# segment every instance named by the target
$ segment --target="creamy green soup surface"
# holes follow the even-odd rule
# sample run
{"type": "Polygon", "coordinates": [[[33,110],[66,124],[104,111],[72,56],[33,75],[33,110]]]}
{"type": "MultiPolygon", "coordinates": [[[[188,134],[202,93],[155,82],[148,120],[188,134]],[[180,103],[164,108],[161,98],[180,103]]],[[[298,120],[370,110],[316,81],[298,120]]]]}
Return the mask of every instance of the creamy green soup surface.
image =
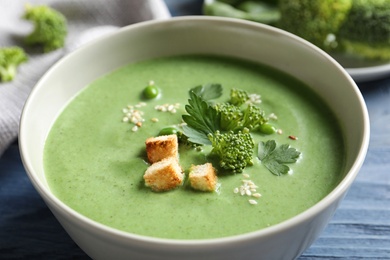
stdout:
{"type": "MultiPolygon", "coordinates": [[[[200,239],[225,237],[258,230],[279,223],[304,211],[326,196],[338,183],[343,176],[344,156],[343,137],[336,118],[324,102],[319,99],[306,85],[291,77],[268,67],[240,60],[213,56],[180,56],[150,60],[128,65],[98,79],[81,91],[64,109],[52,127],[47,139],[44,151],[44,167],[47,180],[52,192],[62,201],[78,212],[96,221],[117,229],[147,236],[175,239],[200,239]],[[154,192],[144,186],[143,175],[148,166],[145,151],[145,139],[157,135],[162,128],[180,123],[189,97],[188,90],[204,83],[221,83],[224,90],[223,96],[217,100],[228,101],[230,88],[238,88],[261,95],[260,106],[268,116],[273,113],[278,117],[268,121],[283,132],[270,135],[253,134],[256,145],[260,141],[275,140],[277,144],[289,144],[302,153],[297,163],[290,164],[291,174],[279,176],[273,175],[254,154],[254,165],[246,168],[241,175],[218,171],[220,188],[215,192],[197,192],[185,185],[169,192],[154,192]],[[142,127],[133,132],[133,124],[122,122],[124,107],[141,103],[147,103],[139,108],[143,113],[144,121],[142,127]],[[161,90],[161,97],[146,101],[141,99],[141,92],[151,79],[161,90]],[[255,191],[263,196],[257,198],[233,192],[243,184],[242,180],[250,180],[259,187],[255,191]],[[175,103],[178,107],[176,113],[156,111],[156,106],[175,103]],[[290,135],[297,136],[297,140],[289,139],[290,135]],[[257,204],[248,203],[250,199],[256,200],[257,204]]],[[[207,159],[207,148],[202,152],[180,148],[180,163],[186,172],[192,164],[206,163],[207,159]]]]}

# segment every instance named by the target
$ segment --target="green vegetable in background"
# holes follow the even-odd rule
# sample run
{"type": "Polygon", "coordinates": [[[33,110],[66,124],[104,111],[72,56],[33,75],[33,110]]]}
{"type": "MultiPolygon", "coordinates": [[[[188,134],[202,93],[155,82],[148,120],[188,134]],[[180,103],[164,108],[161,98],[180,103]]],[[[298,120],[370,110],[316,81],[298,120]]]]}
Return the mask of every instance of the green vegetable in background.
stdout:
{"type": "Polygon", "coordinates": [[[67,22],[65,16],[59,12],[45,5],[37,6],[26,5],[26,9],[23,18],[30,21],[34,24],[34,29],[31,34],[28,35],[25,40],[27,45],[38,45],[42,46],[44,52],[50,52],[64,46],[65,40],[67,33],[67,22]]]}
{"type": "Polygon", "coordinates": [[[332,54],[340,55],[355,59],[372,60],[390,60],[390,0],[256,0],[249,1],[237,0],[206,0],[204,6],[204,13],[210,15],[225,16],[255,21],[272,25],[297,35],[309,41],[324,50],[332,54]]]}
{"type": "Polygon", "coordinates": [[[210,1],[206,0],[204,6],[204,14],[209,15],[229,17],[249,20],[262,23],[269,24],[274,24],[278,21],[280,17],[280,13],[277,7],[277,1],[267,0],[269,1],[248,1],[226,0],[210,1]]]}
{"type": "Polygon", "coordinates": [[[5,48],[0,48],[0,81],[4,82],[11,81],[14,79],[17,73],[17,69],[20,64],[27,61],[28,57],[24,51],[24,50],[18,47],[3,47],[5,48]]]}
{"type": "Polygon", "coordinates": [[[370,59],[390,59],[390,0],[354,0],[350,11],[348,17],[341,27],[337,37],[339,40],[340,46],[346,53],[370,59]]]}
{"type": "Polygon", "coordinates": [[[277,25],[280,28],[295,34],[307,40],[321,48],[328,51],[336,48],[337,44],[333,40],[342,24],[348,19],[348,14],[352,4],[352,0],[279,0],[279,9],[281,13],[281,18],[277,25]]]}

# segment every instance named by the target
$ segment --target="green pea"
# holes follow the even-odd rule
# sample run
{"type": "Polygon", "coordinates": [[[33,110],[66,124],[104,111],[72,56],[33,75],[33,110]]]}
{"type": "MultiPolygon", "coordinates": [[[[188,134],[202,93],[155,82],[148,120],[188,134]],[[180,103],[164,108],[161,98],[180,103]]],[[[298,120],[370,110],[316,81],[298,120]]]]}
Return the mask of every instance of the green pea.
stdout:
{"type": "Polygon", "coordinates": [[[158,135],[160,136],[165,135],[177,134],[178,130],[174,127],[166,127],[162,129],[161,129],[158,135]]]}
{"type": "Polygon", "coordinates": [[[153,85],[150,85],[146,87],[143,91],[143,96],[147,99],[153,99],[157,97],[160,93],[160,91],[157,87],[153,85]]]}
{"type": "Polygon", "coordinates": [[[263,124],[259,127],[259,131],[264,134],[269,135],[275,133],[276,131],[275,127],[270,124],[266,123],[263,124]]]}

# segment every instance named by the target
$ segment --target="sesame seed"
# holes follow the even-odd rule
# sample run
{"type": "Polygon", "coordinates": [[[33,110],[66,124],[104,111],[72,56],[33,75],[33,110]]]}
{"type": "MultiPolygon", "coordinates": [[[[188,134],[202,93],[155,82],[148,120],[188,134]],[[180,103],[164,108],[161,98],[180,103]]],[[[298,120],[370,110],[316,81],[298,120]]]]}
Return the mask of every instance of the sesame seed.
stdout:
{"type": "Polygon", "coordinates": [[[247,103],[258,104],[259,104],[263,101],[261,101],[261,96],[257,94],[252,94],[248,95],[249,99],[248,99],[247,103]]]}
{"type": "Polygon", "coordinates": [[[154,106],[156,107],[154,108],[158,111],[165,112],[176,113],[178,108],[180,107],[180,104],[178,103],[174,103],[176,104],[166,104],[154,106]]]}
{"type": "Polygon", "coordinates": [[[276,115],[273,113],[272,112],[269,116],[270,119],[277,120],[278,119],[276,115]]]}
{"type": "Polygon", "coordinates": [[[144,102],[140,102],[134,106],[132,105],[127,105],[127,107],[123,108],[122,111],[125,114],[123,118],[122,117],[122,121],[127,123],[128,122],[134,124],[134,125],[131,130],[134,132],[138,131],[138,129],[142,126],[142,122],[146,121],[145,120],[143,117],[144,113],[143,111],[136,109],[134,109],[135,107],[138,108],[148,105],[144,102]]]}
{"type": "MultiPolygon", "coordinates": [[[[236,188],[234,188],[233,192],[242,196],[247,196],[255,198],[260,198],[262,195],[259,193],[257,191],[258,186],[251,180],[247,179],[241,179],[242,185],[236,188]]],[[[254,205],[257,204],[257,201],[253,199],[249,199],[249,203],[254,205]]],[[[249,174],[245,173],[243,173],[243,177],[248,178],[250,177],[249,174]]]]}
{"type": "Polygon", "coordinates": [[[281,129],[279,129],[275,132],[277,132],[277,134],[281,135],[283,132],[281,129]]]}
{"type": "Polygon", "coordinates": [[[250,199],[249,202],[250,204],[255,205],[257,204],[257,201],[252,199],[250,199]]]}
{"type": "Polygon", "coordinates": [[[152,118],[151,121],[154,122],[158,122],[160,120],[157,118],[152,118]]]}

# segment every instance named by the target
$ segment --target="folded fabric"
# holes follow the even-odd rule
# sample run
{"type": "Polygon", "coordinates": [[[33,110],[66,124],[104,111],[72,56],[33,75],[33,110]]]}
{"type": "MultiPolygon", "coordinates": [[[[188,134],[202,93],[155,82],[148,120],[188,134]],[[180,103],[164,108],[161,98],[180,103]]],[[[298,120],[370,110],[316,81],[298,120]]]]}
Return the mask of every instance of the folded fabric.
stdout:
{"type": "Polygon", "coordinates": [[[20,116],[25,102],[31,90],[39,79],[48,69],[52,65],[63,56],[86,42],[103,34],[111,32],[117,28],[142,21],[154,19],[168,19],[170,15],[165,3],[161,0],[80,0],[0,0],[0,47],[19,46],[26,49],[30,60],[20,66],[16,77],[12,82],[0,83],[0,156],[11,143],[17,138],[20,116]],[[66,40],[65,47],[49,53],[41,53],[25,47],[22,39],[32,31],[33,25],[21,18],[24,12],[24,5],[27,1],[30,5],[47,5],[59,11],[66,16],[68,23],[68,34],[66,40]]]}

